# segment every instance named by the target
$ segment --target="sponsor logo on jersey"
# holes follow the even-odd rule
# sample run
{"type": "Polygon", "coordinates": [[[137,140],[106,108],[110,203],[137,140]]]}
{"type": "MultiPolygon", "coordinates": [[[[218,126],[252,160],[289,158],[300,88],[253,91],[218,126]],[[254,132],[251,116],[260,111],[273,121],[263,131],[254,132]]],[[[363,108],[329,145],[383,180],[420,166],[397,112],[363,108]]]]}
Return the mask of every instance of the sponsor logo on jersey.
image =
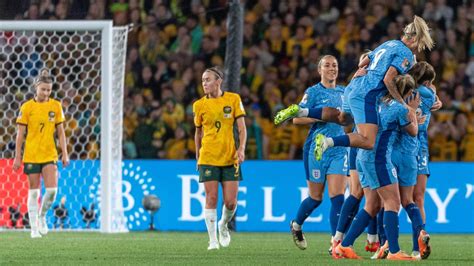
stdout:
{"type": "Polygon", "coordinates": [[[393,169],[391,170],[394,177],[397,178],[398,178],[396,169],[395,168],[391,168],[393,169]]]}

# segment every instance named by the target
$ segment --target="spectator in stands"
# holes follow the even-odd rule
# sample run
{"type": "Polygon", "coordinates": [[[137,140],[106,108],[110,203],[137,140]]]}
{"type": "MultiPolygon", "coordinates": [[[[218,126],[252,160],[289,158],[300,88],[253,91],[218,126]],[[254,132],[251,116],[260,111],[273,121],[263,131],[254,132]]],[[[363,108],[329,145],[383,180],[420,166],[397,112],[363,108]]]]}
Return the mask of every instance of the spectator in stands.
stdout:
{"type": "Polygon", "coordinates": [[[136,145],[139,158],[157,158],[157,150],[152,144],[154,131],[154,127],[151,123],[150,119],[147,118],[148,114],[147,112],[143,112],[138,114],[138,125],[134,132],[133,139],[136,145]]]}
{"type": "Polygon", "coordinates": [[[196,149],[192,147],[196,144],[189,137],[183,126],[178,126],[175,131],[174,138],[171,138],[166,141],[164,148],[166,150],[166,154],[165,159],[184,159],[189,158],[191,153],[196,149]]]}

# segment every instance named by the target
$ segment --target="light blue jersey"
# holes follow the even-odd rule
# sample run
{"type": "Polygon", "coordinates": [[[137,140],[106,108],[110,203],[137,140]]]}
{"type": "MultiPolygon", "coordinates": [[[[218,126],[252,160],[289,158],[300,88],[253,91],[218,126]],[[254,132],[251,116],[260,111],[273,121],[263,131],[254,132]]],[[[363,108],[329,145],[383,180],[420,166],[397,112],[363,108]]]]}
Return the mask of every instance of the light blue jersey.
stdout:
{"type": "Polygon", "coordinates": [[[371,189],[376,189],[380,187],[398,182],[397,179],[397,173],[392,163],[392,150],[395,143],[398,139],[401,129],[410,123],[407,118],[408,109],[407,109],[400,103],[395,100],[392,100],[387,103],[382,102],[378,104],[379,127],[374,148],[371,150],[359,149],[357,157],[361,162],[365,177],[370,185],[371,189]]]}
{"type": "Polygon", "coordinates": [[[419,125],[418,130],[418,138],[419,146],[417,159],[418,165],[418,174],[429,175],[430,173],[428,165],[429,158],[428,135],[427,131],[431,116],[431,109],[436,100],[435,94],[433,90],[427,87],[422,85],[415,90],[420,94],[421,103],[419,108],[416,112],[421,112],[421,114],[426,116],[426,120],[424,124],[419,125]]]}
{"type": "Polygon", "coordinates": [[[398,139],[395,141],[392,154],[392,162],[396,169],[399,183],[400,186],[413,186],[416,184],[418,168],[418,163],[417,158],[419,145],[418,136],[412,136],[402,129],[398,135],[398,139]]]}
{"type": "MultiPolygon", "coordinates": [[[[400,134],[399,133],[399,138],[396,142],[394,148],[396,150],[402,154],[408,155],[411,156],[417,156],[418,152],[419,144],[418,137],[409,135],[405,130],[402,130],[400,134]]],[[[413,98],[415,95],[415,93],[413,93],[413,98]]]]}
{"type": "Polygon", "coordinates": [[[418,153],[419,144],[418,137],[409,135],[406,131],[402,131],[399,136],[394,147],[394,149],[398,150],[400,153],[408,155],[416,156],[418,153]]]}
{"type": "MultiPolygon", "coordinates": [[[[314,150],[314,137],[320,133],[326,136],[331,137],[342,135],[344,134],[343,127],[337,124],[319,121],[313,124],[307,136],[303,150],[303,159],[305,162],[305,167],[307,179],[315,182],[324,181],[327,174],[340,174],[345,175],[347,171],[347,167],[343,169],[344,164],[347,164],[347,147],[332,147],[326,151],[321,162],[317,162],[312,151],[314,150]]],[[[320,83],[319,83],[307,89],[299,106],[303,108],[314,108],[331,107],[341,110],[344,90],[344,87],[338,85],[334,88],[327,89],[320,83]]]]}
{"type": "Polygon", "coordinates": [[[390,66],[396,68],[399,74],[406,74],[413,65],[414,63],[414,56],[411,50],[400,40],[392,40],[383,43],[371,52],[368,56],[370,60],[370,64],[367,68],[368,72],[366,76],[367,81],[366,86],[362,89],[368,92],[372,90],[380,89],[384,88],[386,90],[383,80],[390,66]]]}
{"type": "Polygon", "coordinates": [[[394,149],[392,153],[392,162],[396,170],[399,183],[400,186],[413,186],[416,184],[417,180],[418,167],[417,156],[413,155],[403,154],[400,150],[394,149]]]}
{"type": "Polygon", "coordinates": [[[414,56],[410,49],[400,40],[391,40],[382,44],[369,54],[370,63],[367,68],[367,74],[361,77],[360,80],[355,79],[350,83],[357,82],[362,85],[352,89],[349,95],[349,100],[350,108],[356,124],[362,124],[367,123],[374,124],[378,124],[379,119],[376,115],[376,110],[377,100],[387,89],[383,81],[387,71],[391,66],[398,70],[398,74],[406,74],[414,63],[414,56]]]}
{"type": "Polygon", "coordinates": [[[419,93],[421,101],[418,112],[421,112],[422,115],[426,116],[426,122],[418,126],[418,137],[420,149],[424,151],[428,151],[428,140],[427,131],[431,116],[431,109],[436,100],[435,94],[433,90],[427,87],[422,85],[415,90],[419,93]]]}
{"type": "Polygon", "coordinates": [[[352,113],[350,109],[349,100],[349,95],[352,89],[352,87],[356,87],[354,83],[353,84],[351,80],[351,83],[347,84],[349,85],[345,87],[343,96],[342,107],[342,111],[351,115],[352,117],[352,113]]]}

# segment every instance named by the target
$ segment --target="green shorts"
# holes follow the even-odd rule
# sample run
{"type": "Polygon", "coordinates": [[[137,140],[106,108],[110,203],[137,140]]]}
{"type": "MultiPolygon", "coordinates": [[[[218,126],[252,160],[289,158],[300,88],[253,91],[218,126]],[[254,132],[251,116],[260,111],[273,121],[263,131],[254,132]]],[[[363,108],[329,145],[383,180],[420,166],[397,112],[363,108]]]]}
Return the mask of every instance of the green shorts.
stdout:
{"type": "Polygon", "coordinates": [[[203,165],[199,165],[199,182],[216,181],[222,182],[229,181],[242,181],[242,175],[240,167],[236,168],[235,166],[219,166],[203,165]]]}
{"type": "Polygon", "coordinates": [[[28,175],[29,174],[36,174],[41,173],[44,166],[51,164],[55,165],[58,164],[54,161],[49,161],[51,162],[39,163],[24,163],[24,173],[28,175]]]}

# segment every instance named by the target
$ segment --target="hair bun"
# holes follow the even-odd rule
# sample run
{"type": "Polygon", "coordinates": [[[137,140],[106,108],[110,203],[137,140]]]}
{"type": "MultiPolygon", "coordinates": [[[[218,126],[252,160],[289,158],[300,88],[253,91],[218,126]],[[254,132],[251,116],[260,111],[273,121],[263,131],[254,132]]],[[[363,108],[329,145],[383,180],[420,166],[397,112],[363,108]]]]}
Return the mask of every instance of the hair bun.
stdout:
{"type": "Polygon", "coordinates": [[[49,75],[49,70],[45,68],[46,69],[42,69],[40,72],[40,76],[44,77],[48,77],[49,75]]]}

